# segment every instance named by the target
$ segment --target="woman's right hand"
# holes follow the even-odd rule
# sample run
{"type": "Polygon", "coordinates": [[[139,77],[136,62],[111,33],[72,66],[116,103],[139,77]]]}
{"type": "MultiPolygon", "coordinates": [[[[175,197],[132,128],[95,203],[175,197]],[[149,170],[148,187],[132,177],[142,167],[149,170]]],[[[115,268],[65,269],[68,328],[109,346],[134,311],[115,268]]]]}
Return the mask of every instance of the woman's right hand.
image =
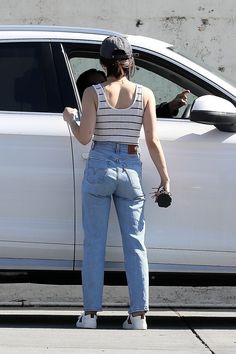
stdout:
{"type": "Polygon", "coordinates": [[[170,181],[168,180],[161,180],[161,182],[159,188],[163,188],[166,192],[170,192],[170,181]]]}
{"type": "Polygon", "coordinates": [[[63,112],[63,117],[64,121],[68,123],[68,124],[72,123],[72,120],[73,122],[78,111],[76,108],[66,107],[65,108],[63,112]]]}

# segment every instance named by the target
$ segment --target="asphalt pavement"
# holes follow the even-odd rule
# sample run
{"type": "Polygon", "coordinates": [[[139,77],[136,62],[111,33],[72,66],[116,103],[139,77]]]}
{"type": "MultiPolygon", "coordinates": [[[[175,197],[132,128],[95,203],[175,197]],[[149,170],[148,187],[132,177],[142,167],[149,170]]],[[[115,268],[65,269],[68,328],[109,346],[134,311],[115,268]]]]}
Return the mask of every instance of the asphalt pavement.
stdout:
{"type": "Polygon", "coordinates": [[[82,311],[82,287],[78,285],[45,285],[24,283],[22,284],[0,284],[0,354],[4,354],[73,353],[93,354],[100,353],[110,354],[119,353],[124,354],[135,353],[200,354],[204,353],[231,354],[236,353],[236,287],[178,287],[170,286],[150,287],[150,295],[151,309],[147,316],[148,331],[126,331],[122,329],[122,322],[126,319],[128,303],[128,294],[127,287],[111,286],[104,286],[104,311],[99,316],[97,330],[76,329],[75,324],[77,317],[82,311]]]}
{"type": "MultiPolygon", "coordinates": [[[[19,307],[28,306],[70,306],[82,306],[83,299],[82,296],[82,287],[79,285],[53,285],[22,283],[0,284],[0,306],[15,306],[19,307]]],[[[150,303],[152,307],[204,307],[208,308],[213,307],[225,307],[236,308],[236,287],[204,287],[162,286],[154,287],[150,286],[150,303]]],[[[104,286],[104,305],[108,307],[116,306],[117,307],[128,307],[128,291],[126,286],[104,286]]]]}
{"type": "Polygon", "coordinates": [[[92,354],[103,353],[107,354],[122,353],[127,354],[131,353],[200,354],[204,353],[223,354],[236,354],[236,287],[176,287],[170,286],[150,287],[150,296],[151,308],[147,315],[148,331],[126,331],[122,329],[122,322],[126,319],[128,303],[128,294],[127,287],[117,286],[104,286],[104,311],[98,316],[98,329],[92,330],[76,329],[75,324],[77,317],[82,311],[82,287],[78,285],[45,285],[24,283],[22,284],[0,284],[0,354],[35,354],[44,353],[65,354],[75,353],[92,354]]]}

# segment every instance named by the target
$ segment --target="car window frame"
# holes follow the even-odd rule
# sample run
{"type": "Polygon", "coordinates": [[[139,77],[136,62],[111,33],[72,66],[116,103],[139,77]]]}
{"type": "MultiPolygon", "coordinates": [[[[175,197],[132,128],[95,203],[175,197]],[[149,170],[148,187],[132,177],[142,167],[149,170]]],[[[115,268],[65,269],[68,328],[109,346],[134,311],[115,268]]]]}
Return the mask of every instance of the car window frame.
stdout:
{"type": "MultiPolygon", "coordinates": [[[[231,102],[236,106],[236,101],[225,92],[218,87],[208,82],[206,78],[200,74],[196,75],[190,68],[181,66],[181,64],[166,56],[165,57],[157,52],[153,53],[139,47],[133,46],[133,51],[135,55],[135,60],[136,64],[142,67],[158,74],[178,85],[181,84],[185,89],[189,89],[193,94],[197,96],[211,94],[224,98],[231,102]],[[170,80],[169,75],[173,75],[170,80]]],[[[69,60],[77,55],[80,57],[91,58],[95,58],[99,59],[100,44],[95,43],[63,42],[62,45],[69,60]]],[[[178,120],[180,117],[176,117],[178,120]]]]}

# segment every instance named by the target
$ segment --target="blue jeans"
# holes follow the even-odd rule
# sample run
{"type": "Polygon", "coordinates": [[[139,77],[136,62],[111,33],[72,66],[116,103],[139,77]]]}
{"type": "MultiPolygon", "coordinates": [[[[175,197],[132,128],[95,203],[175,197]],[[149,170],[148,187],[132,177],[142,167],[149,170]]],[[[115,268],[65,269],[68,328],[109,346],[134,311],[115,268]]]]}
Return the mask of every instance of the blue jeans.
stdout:
{"type": "Polygon", "coordinates": [[[92,147],[84,174],[82,189],[82,205],[84,236],[84,251],[82,275],[84,306],[85,311],[102,311],[102,299],[104,275],[105,250],[111,199],[113,198],[119,222],[122,238],[125,267],[129,291],[130,303],[129,313],[148,310],[149,287],[148,280],[148,265],[146,248],[144,242],[145,225],[144,218],[144,204],[145,198],[141,184],[142,164],[138,154],[128,154],[128,145],[109,142],[95,142],[92,147]]]}

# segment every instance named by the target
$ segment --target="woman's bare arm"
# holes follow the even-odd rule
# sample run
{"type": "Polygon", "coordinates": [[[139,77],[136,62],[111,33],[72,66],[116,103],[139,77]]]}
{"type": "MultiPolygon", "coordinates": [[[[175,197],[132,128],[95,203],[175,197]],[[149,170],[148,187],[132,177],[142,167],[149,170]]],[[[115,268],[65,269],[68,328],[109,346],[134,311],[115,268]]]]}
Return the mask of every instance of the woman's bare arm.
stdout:
{"type": "Polygon", "coordinates": [[[153,93],[149,88],[144,88],[144,116],[143,123],[145,135],[146,143],[151,157],[157,169],[161,179],[161,185],[168,193],[170,190],[170,181],[167,168],[165,157],[163,151],[157,132],[157,123],[155,107],[156,107],[155,98],[153,93]]]}
{"type": "Polygon", "coordinates": [[[82,100],[82,117],[79,126],[74,119],[75,114],[77,113],[77,109],[69,107],[64,108],[63,116],[64,120],[70,125],[72,132],[77,139],[78,139],[80,143],[84,145],[88,144],[91,140],[93,136],[94,131],[96,122],[97,98],[96,94],[93,88],[89,86],[84,92],[82,100]]]}

